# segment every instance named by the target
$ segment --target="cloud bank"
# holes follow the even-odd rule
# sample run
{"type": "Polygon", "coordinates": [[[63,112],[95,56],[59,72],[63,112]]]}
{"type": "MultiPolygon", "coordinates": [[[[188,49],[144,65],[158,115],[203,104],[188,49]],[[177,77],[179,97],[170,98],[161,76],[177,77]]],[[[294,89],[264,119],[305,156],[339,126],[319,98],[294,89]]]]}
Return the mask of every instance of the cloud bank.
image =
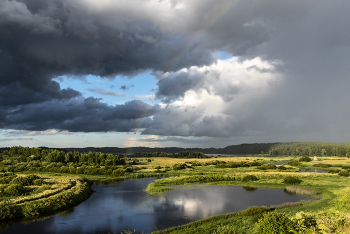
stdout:
{"type": "MultiPolygon", "coordinates": [[[[350,19],[348,11],[350,2],[310,1],[288,1],[266,0],[259,1],[211,0],[170,0],[158,1],[129,0],[76,1],[60,0],[14,1],[0,0],[0,128],[5,129],[36,131],[56,130],[75,132],[104,132],[108,131],[125,132],[141,129],[143,134],[170,136],[249,137],[263,141],[301,140],[348,141],[350,110],[348,106],[349,92],[350,32],[347,25],[350,19]],[[85,97],[73,87],[62,89],[55,78],[62,76],[78,77],[90,75],[112,80],[118,75],[131,77],[151,70],[158,80],[154,98],[160,104],[150,104],[136,100],[113,106],[108,105],[93,97],[85,97]],[[233,57],[224,61],[214,55],[220,51],[233,57]]],[[[91,91],[119,97],[120,93],[96,88],[91,91]]],[[[124,91],[129,87],[120,87],[124,91]]]]}

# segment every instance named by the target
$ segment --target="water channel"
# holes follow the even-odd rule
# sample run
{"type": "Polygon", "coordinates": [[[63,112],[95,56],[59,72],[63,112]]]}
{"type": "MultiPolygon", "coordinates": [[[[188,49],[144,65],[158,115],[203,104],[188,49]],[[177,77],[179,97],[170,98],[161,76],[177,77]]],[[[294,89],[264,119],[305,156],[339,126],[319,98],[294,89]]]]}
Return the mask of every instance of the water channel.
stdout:
{"type": "Polygon", "coordinates": [[[45,219],[33,221],[25,224],[21,222],[16,222],[12,224],[3,224],[0,228],[0,234],[29,233],[39,233],[56,234],[60,233],[71,234],[76,234],[119,233],[124,230],[132,230],[136,229],[137,233],[146,233],[188,223],[194,221],[215,215],[232,212],[237,212],[246,209],[251,206],[268,206],[311,199],[302,195],[293,195],[285,193],[283,189],[247,188],[239,186],[205,186],[201,185],[187,186],[183,186],[170,192],[154,196],[148,195],[144,190],[148,184],[153,182],[157,178],[145,178],[147,179],[129,180],[120,181],[115,183],[93,185],[94,192],[89,199],[79,205],[70,211],[49,217],[45,219]]]}

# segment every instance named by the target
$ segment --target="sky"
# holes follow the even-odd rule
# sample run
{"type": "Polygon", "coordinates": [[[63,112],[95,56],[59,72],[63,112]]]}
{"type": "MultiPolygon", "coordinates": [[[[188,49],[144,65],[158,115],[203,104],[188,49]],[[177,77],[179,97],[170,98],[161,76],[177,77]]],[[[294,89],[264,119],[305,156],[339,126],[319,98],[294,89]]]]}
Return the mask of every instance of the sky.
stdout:
{"type": "Polygon", "coordinates": [[[36,147],[127,147],[136,146],[159,147],[222,147],[244,143],[288,142],[295,141],[350,142],[350,130],[350,33],[348,29],[350,1],[260,0],[73,0],[0,0],[0,148],[18,145],[36,147]]]}

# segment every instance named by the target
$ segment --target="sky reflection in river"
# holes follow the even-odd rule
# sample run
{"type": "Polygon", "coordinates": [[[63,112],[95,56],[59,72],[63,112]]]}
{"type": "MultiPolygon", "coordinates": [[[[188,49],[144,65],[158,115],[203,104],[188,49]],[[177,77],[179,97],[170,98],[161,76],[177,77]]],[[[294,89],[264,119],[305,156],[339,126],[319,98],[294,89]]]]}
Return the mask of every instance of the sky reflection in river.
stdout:
{"type": "Polygon", "coordinates": [[[183,224],[210,216],[225,213],[241,211],[251,206],[260,206],[265,205],[267,206],[308,199],[307,197],[299,195],[291,195],[286,193],[281,189],[266,189],[260,188],[255,190],[236,186],[204,186],[199,185],[188,187],[184,186],[171,192],[162,194],[158,196],[149,196],[143,191],[147,185],[155,180],[154,178],[148,178],[137,180],[127,180],[111,184],[102,184],[92,187],[96,192],[86,201],[73,209],[70,213],[68,212],[39,221],[35,221],[27,224],[16,223],[7,228],[0,231],[2,233],[43,233],[56,234],[60,233],[71,234],[76,234],[117,233],[127,229],[131,230],[136,229],[137,233],[143,232],[148,233],[152,231],[171,227],[183,224]]]}

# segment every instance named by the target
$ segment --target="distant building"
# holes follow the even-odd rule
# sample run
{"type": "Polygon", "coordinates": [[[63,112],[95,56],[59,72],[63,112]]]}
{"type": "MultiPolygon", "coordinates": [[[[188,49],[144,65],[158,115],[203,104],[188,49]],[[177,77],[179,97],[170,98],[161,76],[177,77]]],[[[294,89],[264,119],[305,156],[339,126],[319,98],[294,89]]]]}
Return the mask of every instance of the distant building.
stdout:
{"type": "Polygon", "coordinates": [[[314,156],[314,161],[317,161],[317,156],[314,156]]]}

